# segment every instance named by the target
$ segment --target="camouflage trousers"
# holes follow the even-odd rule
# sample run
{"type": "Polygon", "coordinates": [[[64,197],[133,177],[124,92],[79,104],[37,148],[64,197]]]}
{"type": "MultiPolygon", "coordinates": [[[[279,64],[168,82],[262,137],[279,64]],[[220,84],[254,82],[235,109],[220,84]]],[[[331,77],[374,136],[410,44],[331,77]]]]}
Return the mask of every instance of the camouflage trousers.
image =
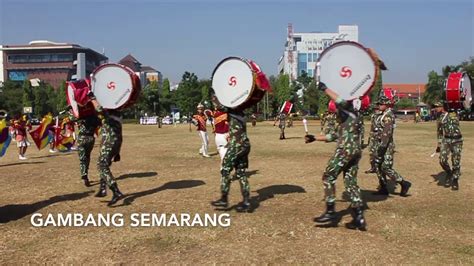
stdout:
{"type": "Polygon", "coordinates": [[[98,162],[98,169],[101,181],[105,181],[109,187],[116,183],[111,171],[110,167],[115,156],[119,154],[122,142],[122,137],[115,135],[108,135],[103,133],[102,142],[99,155],[98,162]]]}
{"type": "Polygon", "coordinates": [[[89,175],[88,174],[88,173],[90,162],[90,156],[95,142],[95,138],[92,136],[81,136],[81,134],[78,138],[78,153],[79,157],[80,171],[81,177],[89,175]]]}
{"type": "Polygon", "coordinates": [[[440,147],[440,153],[439,160],[440,164],[443,169],[448,175],[453,177],[453,179],[459,179],[460,175],[461,175],[460,171],[461,165],[461,159],[462,147],[463,143],[462,141],[453,143],[449,142],[443,141],[440,147]],[[449,156],[450,152],[451,154],[452,170],[450,167],[449,162],[449,156]]]}
{"type": "Polygon", "coordinates": [[[246,173],[246,168],[248,168],[248,155],[250,151],[250,144],[242,146],[236,147],[231,145],[227,151],[225,155],[222,163],[221,176],[221,190],[222,194],[228,194],[230,189],[231,179],[232,181],[231,174],[232,171],[235,167],[235,174],[240,183],[242,195],[247,196],[250,194],[250,188],[248,180],[246,173]]]}
{"type": "MultiPolygon", "coordinates": [[[[387,185],[387,176],[391,180],[395,182],[400,183],[404,180],[402,176],[397,172],[393,169],[394,157],[394,152],[395,146],[392,142],[388,147],[383,156],[379,157],[376,153],[376,166],[377,174],[379,181],[381,185],[387,185]]],[[[377,151],[380,145],[376,145],[377,151]]]]}
{"type": "Polygon", "coordinates": [[[349,155],[343,148],[337,148],[335,153],[328,163],[328,165],[322,177],[324,188],[326,203],[334,203],[336,199],[336,190],[335,186],[338,175],[343,171],[344,183],[346,192],[348,193],[351,200],[351,207],[362,207],[362,202],[360,189],[357,183],[358,164],[361,158],[361,153],[359,150],[349,155]]]}
{"type": "Polygon", "coordinates": [[[370,137],[369,142],[370,162],[371,169],[376,169],[377,150],[377,146],[375,141],[372,137],[371,139],[370,137]]]}

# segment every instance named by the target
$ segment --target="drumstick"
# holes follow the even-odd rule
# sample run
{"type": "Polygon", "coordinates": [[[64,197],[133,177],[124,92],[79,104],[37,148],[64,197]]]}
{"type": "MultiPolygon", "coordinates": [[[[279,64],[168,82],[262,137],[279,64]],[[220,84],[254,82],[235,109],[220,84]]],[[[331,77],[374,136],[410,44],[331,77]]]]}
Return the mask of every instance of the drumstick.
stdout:
{"type": "Polygon", "coordinates": [[[305,129],[306,135],[308,135],[308,131],[307,122],[306,118],[303,119],[303,124],[305,129]]]}
{"type": "Polygon", "coordinates": [[[431,154],[430,157],[433,158],[436,154],[438,152],[435,152],[431,154]]]}

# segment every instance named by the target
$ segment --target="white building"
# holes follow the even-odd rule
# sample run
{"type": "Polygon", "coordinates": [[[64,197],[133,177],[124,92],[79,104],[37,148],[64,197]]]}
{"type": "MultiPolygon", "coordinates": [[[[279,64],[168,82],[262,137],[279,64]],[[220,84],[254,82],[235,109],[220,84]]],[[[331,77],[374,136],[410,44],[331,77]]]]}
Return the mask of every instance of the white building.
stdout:
{"type": "Polygon", "coordinates": [[[354,41],[358,41],[358,25],[339,25],[337,33],[323,33],[319,32],[303,33],[293,33],[293,29],[291,24],[289,24],[287,40],[285,44],[285,50],[283,56],[280,57],[278,64],[278,71],[282,74],[289,74],[292,80],[294,80],[304,72],[313,77],[317,59],[325,48],[331,45],[335,42],[343,40],[354,41]]]}

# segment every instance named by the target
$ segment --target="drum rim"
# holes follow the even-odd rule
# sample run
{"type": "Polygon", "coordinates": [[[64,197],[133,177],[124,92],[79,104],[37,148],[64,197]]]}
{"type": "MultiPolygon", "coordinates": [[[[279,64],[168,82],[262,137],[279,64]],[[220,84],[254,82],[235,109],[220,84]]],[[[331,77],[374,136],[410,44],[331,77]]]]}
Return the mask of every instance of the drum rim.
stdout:
{"type": "Polygon", "coordinates": [[[75,89],[77,89],[74,84],[76,82],[72,81],[67,81],[66,91],[67,101],[69,106],[71,106],[71,108],[73,115],[77,118],[81,117],[80,116],[79,111],[79,105],[75,99],[74,99],[77,110],[77,113],[74,109],[70,101],[69,86],[71,86],[75,89]]]}
{"type": "MultiPolygon", "coordinates": [[[[139,78],[136,80],[140,81],[140,79],[133,70],[129,67],[125,65],[117,63],[106,63],[100,65],[93,70],[90,76],[91,83],[90,85],[92,91],[93,87],[92,82],[93,80],[95,75],[101,70],[107,67],[118,67],[124,70],[130,75],[132,87],[134,91],[137,90],[137,91],[141,90],[141,84],[135,80],[135,77],[139,78]]],[[[120,106],[116,108],[110,109],[111,110],[121,110],[131,106],[134,103],[128,103],[131,102],[135,102],[131,100],[132,98],[133,93],[131,93],[128,101],[120,106]]],[[[139,96],[137,96],[136,98],[137,100],[139,96]]]]}
{"type": "MultiPolygon", "coordinates": [[[[327,53],[330,49],[330,48],[344,44],[351,44],[357,46],[367,53],[372,60],[373,63],[375,67],[375,72],[373,81],[365,94],[359,97],[355,97],[347,100],[347,101],[351,101],[359,98],[370,93],[375,85],[377,80],[378,80],[379,76],[380,67],[377,62],[379,58],[375,58],[372,54],[367,51],[368,48],[367,48],[358,42],[352,41],[339,41],[334,43],[330,46],[323,50],[318,59],[316,62],[316,67],[314,70],[315,73],[317,73],[317,67],[320,62],[321,58],[323,58],[323,55],[327,53]]],[[[315,75],[315,80],[317,77],[317,75],[315,75]]]]}
{"type": "MultiPolygon", "coordinates": [[[[472,80],[467,71],[456,71],[448,74],[448,76],[445,80],[444,93],[446,101],[447,108],[453,110],[457,110],[470,109],[465,106],[465,101],[461,101],[461,82],[463,78],[467,77],[469,80],[471,87],[471,98],[472,96],[472,80]],[[457,88],[456,93],[458,97],[458,99],[456,100],[452,100],[448,99],[448,91],[453,91],[453,89],[448,89],[448,81],[451,79],[457,79],[457,88]]],[[[473,102],[472,103],[472,99],[470,105],[472,106],[473,102]]],[[[449,94],[452,95],[452,93],[449,94]]]]}
{"type": "MultiPolygon", "coordinates": [[[[250,64],[249,65],[249,60],[246,59],[242,57],[236,56],[230,56],[221,60],[214,69],[212,73],[211,80],[211,86],[212,86],[214,75],[217,69],[226,61],[230,59],[237,59],[244,62],[250,70],[252,74],[252,88],[250,89],[249,96],[253,95],[254,92],[256,87],[256,83],[255,78],[256,80],[256,74],[254,70],[250,64]]],[[[234,107],[227,107],[229,108],[237,110],[242,106],[248,101],[243,101],[244,102],[234,107]]],[[[213,87],[213,89],[215,93],[215,89],[213,87]]],[[[248,97],[247,96],[247,100],[250,98],[248,97]]]]}

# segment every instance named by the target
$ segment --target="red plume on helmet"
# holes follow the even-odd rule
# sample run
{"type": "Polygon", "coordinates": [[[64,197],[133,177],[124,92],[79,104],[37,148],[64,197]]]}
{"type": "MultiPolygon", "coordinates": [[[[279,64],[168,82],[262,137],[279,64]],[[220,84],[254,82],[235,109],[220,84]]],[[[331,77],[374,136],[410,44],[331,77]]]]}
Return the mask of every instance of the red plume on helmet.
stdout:
{"type": "Polygon", "coordinates": [[[370,107],[371,101],[369,95],[365,95],[361,97],[361,111],[365,111],[366,110],[370,107]]]}
{"type": "Polygon", "coordinates": [[[337,109],[336,106],[335,102],[332,100],[330,100],[328,104],[328,111],[334,113],[335,113],[337,109]]]}

